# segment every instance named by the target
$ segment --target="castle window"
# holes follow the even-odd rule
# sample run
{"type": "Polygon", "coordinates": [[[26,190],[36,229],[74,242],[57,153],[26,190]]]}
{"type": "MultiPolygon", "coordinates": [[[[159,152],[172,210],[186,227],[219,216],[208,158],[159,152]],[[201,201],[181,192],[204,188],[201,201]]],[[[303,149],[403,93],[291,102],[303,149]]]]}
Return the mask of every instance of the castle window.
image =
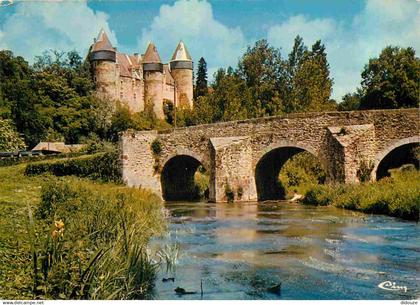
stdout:
{"type": "Polygon", "coordinates": [[[120,99],[123,99],[123,92],[121,90],[120,95],[120,99]]]}
{"type": "Polygon", "coordinates": [[[136,93],[134,93],[134,100],[136,100],[136,93]]]}

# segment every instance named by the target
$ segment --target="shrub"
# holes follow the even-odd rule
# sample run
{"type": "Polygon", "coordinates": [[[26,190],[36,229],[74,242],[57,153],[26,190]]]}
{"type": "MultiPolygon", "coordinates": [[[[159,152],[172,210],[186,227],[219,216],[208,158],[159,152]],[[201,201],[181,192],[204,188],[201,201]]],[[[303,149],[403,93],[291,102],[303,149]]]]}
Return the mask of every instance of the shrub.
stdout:
{"type": "Polygon", "coordinates": [[[198,199],[205,198],[208,191],[209,185],[209,176],[206,172],[204,168],[200,166],[197,170],[194,175],[194,179],[196,190],[195,189],[196,199],[198,199]]]}
{"type": "Polygon", "coordinates": [[[359,166],[359,168],[357,172],[357,176],[360,182],[365,182],[370,181],[371,177],[371,173],[374,167],[374,163],[371,161],[367,162],[366,160],[362,160],[359,166]]]}
{"type": "Polygon", "coordinates": [[[235,196],[234,192],[229,184],[227,183],[225,186],[225,195],[227,199],[227,201],[231,203],[232,202],[234,201],[235,196]]]}
{"type": "Polygon", "coordinates": [[[93,179],[97,179],[105,181],[110,181],[119,182],[121,179],[120,166],[117,151],[104,153],[61,160],[46,161],[28,164],[25,170],[26,175],[30,176],[48,173],[58,176],[64,176],[73,175],[81,177],[87,177],[93,179]]]}
{"type": "Polygon", "coordinates": [[[305,204],[311,204],[324,206],[329,205],[332,203],[333,198],[335,198],[337,194],[334,194],[334,191],[333,186],[327,185],[323,186],[319,185],[321,186],[314,186],[307,191],[303,200],[304,205],[305,204]]]}
{"type": "Polygon", "coordinates": [[[420,182],[420,173],[416,170],[408,170],[398,171],[392,171],[392,176],[376,182],[334,186],[314,186],[305,194],[304,204],[327,205],[332,205],[348,209],[357,210],[369,213],[376,213],[399,217],[418,221],[420,217],[420,189],[418,186],[420,182]]]}
{"type": "Polygon", "coordinates": [[[159,156],[161,154],[162,150],[162,146],[161,142],[157,139],[155,139],[151,144],[151,149],[153,153],[155,156],[159,156]]]}
{"type": "Polygon", "coordinates": [[[308,152],[303,152],[297,154],[288,160],[283,166],[280,171],[279,177],[285,190],[286,196],[289,197],[293,196],[294,191],[303,194],[309,190],[313,186],[324,183],[326,178],[326,174],[322,166],[317,158],[308,152]]]}

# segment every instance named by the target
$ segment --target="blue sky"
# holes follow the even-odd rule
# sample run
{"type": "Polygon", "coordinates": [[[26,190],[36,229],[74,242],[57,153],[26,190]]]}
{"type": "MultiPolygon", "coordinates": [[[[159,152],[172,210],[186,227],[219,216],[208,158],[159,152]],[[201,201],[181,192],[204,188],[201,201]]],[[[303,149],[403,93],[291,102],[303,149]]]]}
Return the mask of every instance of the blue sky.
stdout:
{"type": "MultiPolygon", "coordinates": [[[[308,46],[319,38],[325,43],[331,68],[331,74],[334,79],[333,97],[339,100],[345,93],[354,91],[360,83],[360,73],[369,58],[377,55],[386,45],[412,46],[418,53],[420,49],[420,2],[416,0],[241,0],[182,0],[162,1],[158,0],[68,1],[63,0],[43,1],[14,1],[13,5],[0,6],[0,49],[11,49],[15,54],[22,55],[30,61],[44,50],[48,49],[67,50],[75,49],[82,53],[86,53],[88,46],[102,27],[107,31],[112,41],[120,51],[130,53],[138,52],[143,54],[148,41],[155,41],[163,61],[167,61],[181,38],[185,43],[196,62],[201,55],[207,60],[210,75],[220,67],[235,66],[239,58],[247,46],[262,38],[266,39],[276,47],[281,48],[283,56],[287,56],[296,35],[300,34],[308,46]]],[[[0,0],[4,3],[11,0],[0,0]]]]}

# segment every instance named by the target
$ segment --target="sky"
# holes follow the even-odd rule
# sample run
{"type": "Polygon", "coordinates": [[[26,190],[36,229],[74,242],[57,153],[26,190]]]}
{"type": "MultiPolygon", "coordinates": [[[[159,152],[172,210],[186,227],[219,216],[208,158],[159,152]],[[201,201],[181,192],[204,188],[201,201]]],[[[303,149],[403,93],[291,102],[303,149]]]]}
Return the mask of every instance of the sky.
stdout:
{"type": "Polygon", "coordinates": [[[163,61],[168,62],[180,39],[184,41],[195,62],[202,56],[206,59],[210,78],[219,67],[236,66],[238,60],[248,46],[252,46],[258,39],[267,39],[270,44],[280,49],[284,59],[289,53],[296,35],[302,35],[305,45],[310,46],[319,38],[325,44],[332,77],[334,81],[332,97],[340,101],[344,94],[355,91],[360,84],[361,71],[370,58],[378,56],[383,48],[389,45],[414,48],[418,54],[420,50],[420,0],[174,0],[170,1],[152,0],[104,0],[100,1],[68,0],[0,0],[0,49],[8,49],[32,62],[35,56],[48,49],[64,51],[75,50],[85,54],[102,27],[119,51],[127,53],[144,53],[149,41],[154,41],[163,61]]]}

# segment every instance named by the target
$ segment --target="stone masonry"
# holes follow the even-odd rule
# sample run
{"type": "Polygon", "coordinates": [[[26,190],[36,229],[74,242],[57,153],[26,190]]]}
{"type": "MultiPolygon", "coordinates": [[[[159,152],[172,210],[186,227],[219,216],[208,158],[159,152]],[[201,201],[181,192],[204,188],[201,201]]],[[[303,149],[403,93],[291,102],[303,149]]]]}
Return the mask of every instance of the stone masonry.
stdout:
{"type": "Polygon", "coordinates": [[[293,155],[301,151],[307,151],[316,156],[327,171],[327,182],[357,183],[360,179],[358,173],[363,162],[373,168],[371,175],[372,179],[376,177],[375,172],[380,162],[392,149],[410,143],[419,143],[419,113],[417,109],[401,109],[341,112],[304,113],[275,117],[270,117],[178,128],[160,132],[154,131],[127,131],[121,135],[120,144],[123,180],[127,185],[148,188],[165,198],[161,183],[172,183],[163,179],[162,173],[169,168],[164,166],[170,160],[186,158],[182,163],[184,167],[188,167],[188,160],[195,160],[197,164],[191,165],[192,170],[184,171],[171,166],[172,176],[193,173],[199,163],[210,173],[209,197],[211,201],[222,202],[227,201],[226,190],[232,190],[236,202],[270,198],[270,194],[263,198],[257,189],[256,180],[263,184],[274,179],[284,162],[293,155]],[[160,150],[157,155],[151,148],[153,142],[159,143],[160,150]],[[261,170],[262,166],[270,170],[261,170]],[[274,177],[264,177],[270,174],[274,177]]]}

